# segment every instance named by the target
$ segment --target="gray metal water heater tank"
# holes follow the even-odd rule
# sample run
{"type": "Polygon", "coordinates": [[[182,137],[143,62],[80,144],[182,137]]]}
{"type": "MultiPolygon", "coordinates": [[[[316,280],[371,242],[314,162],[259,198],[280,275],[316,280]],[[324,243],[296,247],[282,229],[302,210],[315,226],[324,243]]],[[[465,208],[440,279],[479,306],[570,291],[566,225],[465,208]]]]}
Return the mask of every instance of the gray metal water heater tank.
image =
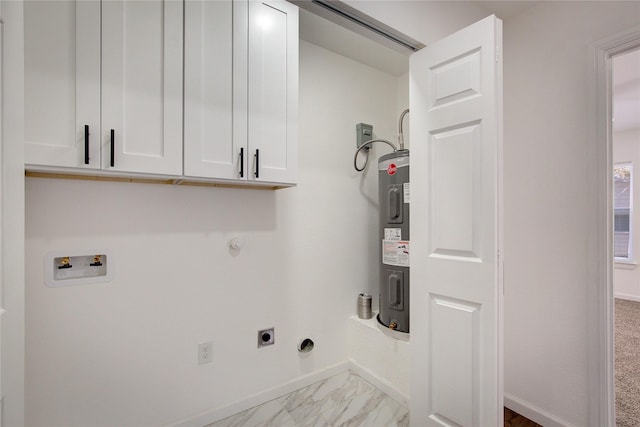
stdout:
{"type": "Polygon", "coordinates": [[[409,276],[410,228],[409,215],[410,211],[409,150],[402,150],[380,157],[378,163],[378,174],[380,217],[379,226],[381,243],[380,258],[380,285],[378,321],[383,325],[393,330],[409,333],[409,276]]]}

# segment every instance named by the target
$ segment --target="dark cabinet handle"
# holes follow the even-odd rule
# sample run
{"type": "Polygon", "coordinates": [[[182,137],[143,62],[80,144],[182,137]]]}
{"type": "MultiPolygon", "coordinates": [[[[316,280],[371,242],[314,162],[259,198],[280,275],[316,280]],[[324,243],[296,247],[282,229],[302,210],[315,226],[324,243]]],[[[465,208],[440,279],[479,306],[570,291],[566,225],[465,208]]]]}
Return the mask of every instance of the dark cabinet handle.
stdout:
{"type": "Polygon", "coordinates": [[[89,164],[89,125],[85,125],[84,128],[84,164],[87,165],[89,164]]]}
{"type": "Polygon", "coordinates": [[[243,178],[244,176],[244,149],[242,146],[240,149],[240,166],[239,177],[243,178]]]}
{"type": "Polygon", "coordinates": [[[259,178],[259,149],[256,149],[255,152],[255,173],[255,178],[259,178]]]}
{"type": "Polygon", "coordinates": [[[110,166],[114,168],[115,148],[115,130],[111,128],[110,135],[110,166]]]}

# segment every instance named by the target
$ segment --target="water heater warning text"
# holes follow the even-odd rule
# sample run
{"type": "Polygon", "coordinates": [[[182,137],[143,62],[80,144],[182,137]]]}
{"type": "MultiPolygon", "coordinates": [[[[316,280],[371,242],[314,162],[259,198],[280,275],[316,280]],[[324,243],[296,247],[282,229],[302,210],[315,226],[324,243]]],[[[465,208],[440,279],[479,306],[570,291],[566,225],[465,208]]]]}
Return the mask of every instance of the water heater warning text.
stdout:
{"type": "Polygon", "coordinates": [[[403,267],[410,267],[410,241],[394,240],[382,240],[382,264],[403,267]]]}

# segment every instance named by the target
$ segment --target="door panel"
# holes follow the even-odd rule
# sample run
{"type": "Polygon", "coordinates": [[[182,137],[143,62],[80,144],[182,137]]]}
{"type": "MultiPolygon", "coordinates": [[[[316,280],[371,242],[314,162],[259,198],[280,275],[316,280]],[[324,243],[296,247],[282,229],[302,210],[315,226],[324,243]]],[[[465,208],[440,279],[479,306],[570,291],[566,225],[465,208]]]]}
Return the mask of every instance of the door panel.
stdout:
{"type": "Polygon", "coordinates": [[[107,1],[102,3],[103,35],[102,39],[103,57],[102,67],[103,75],[102,97],[103,101],[102,129],[103,169],[132,172],[181,175],[182,169],[182,2],[175,0],[159,1],[107,1]],[[114,133],[115,157],[111,166],[111,129],[114,133]]]}
{"type": "Polygon", "coordinates": [[[479,49],[475,49],[471,51],[432,67],[429,74],[430,84],[434,90],[428,94],[431,107],[438,107],[471,97],[480,93],[480,84],[481,84],[479,72],[481,55],[479,49]]]}
{"type": "Polygon", "coordinates": [[[248,146],[253,160],[251,179],[287,183],[294,183],[297,173],[297,107],[298,67],[297,63],[298,43],[298,8],[283,1],[265,1],[249,1],[249,41],[248,78],[249,114],[248,118],[249,134],[248,146]],[[257,149],[260,155],[254,158],[257,149]]]}
{"type": "Polygon", "coordinates": [[[431,294],[430,303],[430,323],[438,325],[447,325],[447,328],[434,328],[432,332],[432,341],[430,347],[430,358],[432,362],[430,372],[430,376],[438,387],[433,393],[432,400],[433,404],[431,418],[442,425],[457,425],[466,426],[479,425],[473,414],[480,414],[478,396],[480,380],[480,372],[479,359],[468,356],[478,353],[480,344],[478,339],[479,325],[479,304],[431,294]]]}
{"type": "Polygon", "coordinates": [[[501,245],[501,168],[502,108],[501,21],[491,16],[425,48],[411,56],[410,93],[412,157],[411,179],[412,187],[411,342],[412,377],[411,388],[411,426],[496,426],[502,424],[502,282],[499,252],[501,245]]]}
{"type": "Polygon", "coordinates": [[[25,128],[25,164],[30,165],[40,165],[100,169],[100,1],[29,1],[24,3],[25,123],[30,123],[25,128]],[[85,125],[89,127],[88,165],[85,162],[85,125]]]}
{"type": "Polygon", "coordinates": [[[235,179],[239,178],[239,149],[234,148],[233,116],[233,48],[234,10],[234,3],[230,0],[222,1],[185,1],[185,113],[184,170],[187,176],[235,179]]]}
{"type": "Polygon", "coordinates": [[[479,255],[478,227],[482,224],[478,207],[481,195],[480,137],[481,131],[480,125],[476,122],[440,132],[434,132],[429,135],[430,159],[429,165],[431,186],[428,203],[430,221],[427,233],[429,237],[429,251],[432,256],[457,256],[477,259],[479,255]]]}

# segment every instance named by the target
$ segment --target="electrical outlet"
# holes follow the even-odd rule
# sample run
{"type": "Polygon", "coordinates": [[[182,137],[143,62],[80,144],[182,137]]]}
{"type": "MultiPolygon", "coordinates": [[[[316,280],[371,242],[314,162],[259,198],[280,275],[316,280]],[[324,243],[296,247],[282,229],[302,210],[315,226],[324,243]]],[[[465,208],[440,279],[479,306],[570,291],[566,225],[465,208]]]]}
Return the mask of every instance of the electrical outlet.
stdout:
{"type": "Polygon", "coordinates": [[[275,343],[275,339],[274,328],[268,328],[270,329],[260,330],[258,332],[258,348],[264,347],[267,346],[272,345],[275,343]]]}
{"type": "Polygon", "coordinates": [[[198,364],[200,365],[212,362],[213,358],[213,342],[209,342],[199,343],[198,346],[198,364]]]}

